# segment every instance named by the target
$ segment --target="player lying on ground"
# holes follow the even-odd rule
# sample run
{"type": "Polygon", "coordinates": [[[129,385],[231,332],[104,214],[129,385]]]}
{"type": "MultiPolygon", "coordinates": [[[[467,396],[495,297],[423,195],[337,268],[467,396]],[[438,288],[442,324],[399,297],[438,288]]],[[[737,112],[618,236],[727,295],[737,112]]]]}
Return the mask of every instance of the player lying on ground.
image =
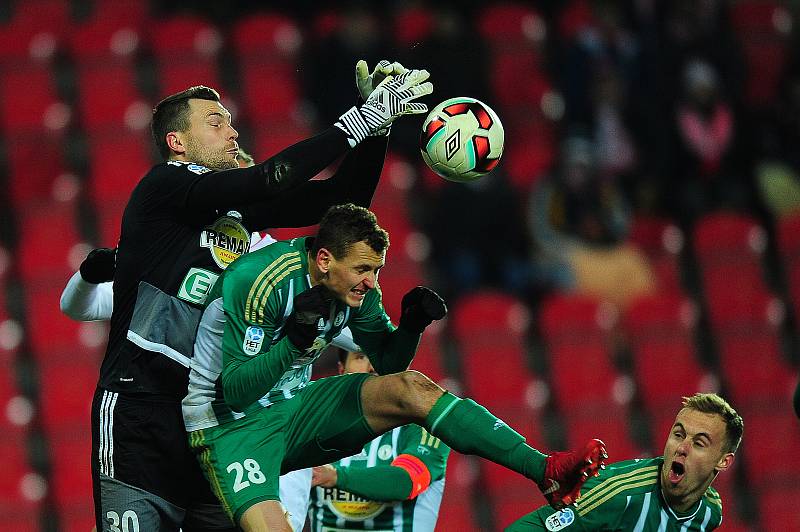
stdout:
{"type": "Polygon", "coordinates": [[[663,457],[631,460],[611,464],[596,477],[588,480],[581,490],[581,498],[573,505],[556,512],[545,506],[513,523],[507,530],[513,532],[545,530],[552,531],[668,531],[711,531],[722,523],[722,502],[718,493],[710,486],[717,475],[731,467],[743,433],[743,420],[729,404],[717,394],[698,394],[684,399],[666,442],[663,457]]]}
{"type": "MultiPolygon", "coordinates": [[[[450,449],[420,426],[412,424],[398,427],[369,442],[358,455],[345,458],[333,464],[313,468],[311,505],[308,512],[312,531],[327,529],[348,530],[412,530],[416,532],[433,532],[436,523],[445,485],[445,470],[450,449]]],[[[339,374],[354,373],[376,374],[366,354],[339,349],[339,374]]]]}
{"type": "Polygon", "coordinates": [[[289,530],[278,498],[277,481],[280,472],[329,463],[359,452],[366,443],[394,428],[414,422],[458,452],[479,455],[520,473],[536,482],[555,506],[571,503],[585,479],[599,471],[606,449],[595,439],[577,453],[557,453],[547,456],[527,445],[524,438],[473,400],[456,398],[416,371],[407,371],[425,327],[446,315],[446,305],[436,293],[424,287],[414,288],[402,298],[399,325],[395,327],[384,312],[377,280],[388,246],[388,237],[369,210],[350,204],[331,208],[321,222],[316,237],[279,242],[234,261],[215,286],[201,320],[184,411],[190,442],[215,492],[231,516],[244,530],[289,530]],[[351,329],[354,340],[380,375],[348,374],[309,382],[310,365],[345,325],[351,329]]]}

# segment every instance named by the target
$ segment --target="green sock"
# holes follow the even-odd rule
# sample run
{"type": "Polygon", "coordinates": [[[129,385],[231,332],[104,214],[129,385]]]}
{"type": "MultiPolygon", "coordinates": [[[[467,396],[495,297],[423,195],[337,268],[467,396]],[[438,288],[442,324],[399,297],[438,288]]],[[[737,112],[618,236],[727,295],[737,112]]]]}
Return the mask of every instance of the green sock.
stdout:
{"type": "Polygon", "coordinates": [[[440,439],[453,449],[463,454],[474,454],[492,461],[517,472],[536,482],[540,482],[544,476],[546,455],[527,445],[524,437],[512,429],[482,406],[469,399],[461,399],[447,392],[434,404],[426,419],[426,427],[429,432],[440,439]]]}

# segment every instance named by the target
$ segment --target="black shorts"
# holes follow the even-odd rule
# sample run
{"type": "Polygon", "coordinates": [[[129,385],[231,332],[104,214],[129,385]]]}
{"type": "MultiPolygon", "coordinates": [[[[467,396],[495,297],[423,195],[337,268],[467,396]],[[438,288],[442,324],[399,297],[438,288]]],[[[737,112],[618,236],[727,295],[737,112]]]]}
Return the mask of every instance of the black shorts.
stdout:
{"type": "Polygon", "coordinates": [[[99,388],[95,392],[92,408],[92,471],[97,531],[124,529],[133,530],[173,531],[182,530],[208,531],[237,530],[225,513],[209,486],[189,446],[183,423],[180,401],[125,395],[99,388]]]}

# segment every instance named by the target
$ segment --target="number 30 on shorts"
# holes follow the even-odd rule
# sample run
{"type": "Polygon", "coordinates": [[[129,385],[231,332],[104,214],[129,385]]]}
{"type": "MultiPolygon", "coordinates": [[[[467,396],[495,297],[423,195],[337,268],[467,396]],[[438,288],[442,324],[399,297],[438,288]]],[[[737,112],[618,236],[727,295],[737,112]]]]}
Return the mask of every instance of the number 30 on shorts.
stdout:
{"type": "Polygon", "coordinates": [[[241,462],[233,462],[227,466],[226,471],[235,474],[233,489],[234,493],[246,488],[251,484],[261,484],[265,482],[266,478],[260,468],[260,466],[256,460],[248,458],[241,462]],[[245,471],[248,479],[244,481],[245,471]]]}

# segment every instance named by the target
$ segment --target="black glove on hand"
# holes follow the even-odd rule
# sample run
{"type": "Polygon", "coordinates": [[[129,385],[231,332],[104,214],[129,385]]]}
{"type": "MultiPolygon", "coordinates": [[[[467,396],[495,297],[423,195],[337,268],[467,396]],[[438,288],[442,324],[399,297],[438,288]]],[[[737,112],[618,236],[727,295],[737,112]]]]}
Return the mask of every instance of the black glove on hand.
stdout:
{"type": "Polygon", "coordinates": [[[401,305],[401,316],[398,326],[416,334],[421,334],[423,331],[432,321],[444,318],[447,313],[447,307],[443,299],[435,292],[427,287],[417,286],[402,297],[401,305]]]}
{"type": "Polygon", "coordinates": [[[81,277],[87,282],[94,284],[98,284],[103,282],[112,281],[114,276],[116,266],[115,262],[116,258],[116,248],[97,248],[90,252],[81,264],[79,269],[81,277]]]}
{"type": "Polygon", "coordinates": [[[286,335],[294,346],[304,351],[311,346],[321,331],[318,327],[319,319],[328,320],[330,312],[330,307],[333,297],[330,291],[322,285],[317,285],[298,295],[294,298],[294,307],[284,327],[286,335]]]}

